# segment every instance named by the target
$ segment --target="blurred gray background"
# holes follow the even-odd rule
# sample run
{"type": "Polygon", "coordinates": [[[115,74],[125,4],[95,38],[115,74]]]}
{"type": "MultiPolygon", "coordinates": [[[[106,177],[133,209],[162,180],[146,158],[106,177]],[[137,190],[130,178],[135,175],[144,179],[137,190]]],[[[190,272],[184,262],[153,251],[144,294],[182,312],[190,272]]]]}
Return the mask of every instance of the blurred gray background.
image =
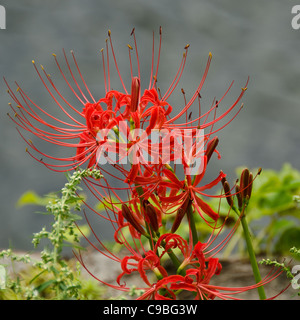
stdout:
{"type": "MultiPolygon", "coordinates": [[[[57,73],[51,53],[56,53],[61,62],[63,48],[68,52],[73,49],[89,87],[97,99],[104,95],[104,85],[99,51],[105,44],[108,28],[111,32],[120,69],[129,86],[129,77],[125,76],[128,71],[128,60],[127,43],[133,43],[130,33],[135,26],[143,72],[149,72],[151,59],[152,31],[158,40],[159,25],[163,27],[163,40],[159,78],[159,84],[163,91],[176,73],[185,45],[190,44],[187,66],[181,83],[187,94],[191,95],[201,79],[209,52],[213,54],[212,64],[203,92],[203,108],[208,107],[214,97],[220,98],[234,79],[234,87],[222,105],[223,110],[234,101],[250,75],[250,82],[243,100],[245,107],[237,118],[219,134],[222,160],[214,163],[217,172],[221,169],[228,174],[230,181],[235,179],[235,167],[240,166],[271,168],[279,170],[284,162],[290,162],[295,168],[300,169],[299,157],[300,83],[300,30],[293,30],[291,9],[298,1],[262,0],[245,1],[231,0],[205,1],[191,0],[88,0],[84,1],[74,0],[9,0],[0,2],[6,8],[7,22],[6,30],[0,30],[0,96],[1,102],[0,125],[0,165],[1,174],[0,205],[0,248],[31,249],[31,233],[38,232],[50,218],[35,213],[39,208],[29,206],[19,209],[15,206],[20,196],[28,190],[35,190],[40,196],[61,188],[65,182],[65,175],[52,172],[32,159],[25,151],[25,143],[18,134],[13,123],[7,117],[9,97],[2,75],[12,84],[16,80],[33,100],[54,114],[57,110],[37,77],[31,62],[33,58],[38,65],[42,64],[53,77],[58,88],[64,88],[60,77],[54,77],[57,73]]],[[[183,105],[179,86],[170,102],[175,106],[183,105]]],[[[112,238],[112,232],[105,227],[100,231],[104,238],[112,238]]],[[[53,146],[49,153],[59,152],[53,146]]],[[[113,74],[112,83],[117,80],[113,74]]]]}

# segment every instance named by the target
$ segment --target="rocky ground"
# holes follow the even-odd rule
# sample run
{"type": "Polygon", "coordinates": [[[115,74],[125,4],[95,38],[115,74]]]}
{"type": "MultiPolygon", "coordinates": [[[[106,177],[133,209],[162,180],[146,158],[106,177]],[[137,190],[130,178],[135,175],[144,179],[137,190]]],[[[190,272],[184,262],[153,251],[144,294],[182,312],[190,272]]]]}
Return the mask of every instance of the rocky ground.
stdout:
{"type": "MultiPolygon", "coordinates": [[[[234,257],[227,259],[221,259],[223,269],[220,275],[213,277],[211,284],[229,287],[239,287],[254,284],[251,266],[249,262],[245,259],[241,259],[234,257]]],[[[88,251],[83,254],[84,263],[91,273],[105,282],[116,284],[115,280],[120,272],[120,268],[119,264],[113,262],[94,250],[88,251]]],[[[268,298],[272,297],[276,295],[289,284],[289,281],[284,274],[283,274],[264,287],[268,298]]],[[[300,300],[300,296],[297,295],[297,291],[290,286],[290,287],[275,299],[282,300],[300,300]]],[[[123,278],[127,286],[144,287],[144,283],[136,273],[123,278]]],[[[108,288],[105,293],[102,299],[118,299],[122,298],[122,292],[108,288]]],[[[257,291],[255,289],[236,296],[237,297],[242,299],[253,300],[258,299],[257,291]]],[[[271,271],[271,267],[260,265],[261,273],[262,277],[266,275],[271,271]]],[[[18,273],[24,268],[24,264],[18,263],[14,263],[14,272],[18,273]]],[[[90,278],[90,275],[83,268],[82,275],[90,278]]],[[[1,259],[0,264],[5,264],[10,265],[9,261],[1,259]]],[[[189,296],[183,295],[180,299],[189,299],[189,296]]],[[[135,299],[130,297],[126,296],[126,299],[135,299]]]]}
{"type": "MultiPolygon", "coordinates": [[[[238,287],[251,285],[255,283],[252,272],[251,266],[248,260],[231,257],[233,258],[220,260],[223,268],[222,271],[219,275],[212,278],[211,284],[228,287],[238,287]]],[[[98,254],[94,252],[94,253],[86,255],[84,259],[86,265],[92,273],[108,283],[115,283],[115,280],[120,271],[119,265],[112,262],[104,257],[99,252],[98,254]]],[[[285,274],[283,274],[264,287],[268,299],[278,294],[280,291],[288,286],[289,282],[285,274]]],[[[297,295],[297,291],[290,286],[287,290],[282,293],[275,299],[282,300],[300,300],[300,296],[297,295]]],[[[143,286],[144,284],[138,275],[132,275],[124,278],[127,285],[143,286]]],[[[255,289],[236,296],[242,299],[253,300],[258,299],[257,289],[255,289]]],[[[106,293],[106,297],[118,298],[121,293],[110,288],[106,293]]],[[[262,265],[260,267],[262,277],[266,275],[271,271],[271,267],[262,265]]],[[[188,296],[182,296],[181,299],[188,299],[188,296]]]]}

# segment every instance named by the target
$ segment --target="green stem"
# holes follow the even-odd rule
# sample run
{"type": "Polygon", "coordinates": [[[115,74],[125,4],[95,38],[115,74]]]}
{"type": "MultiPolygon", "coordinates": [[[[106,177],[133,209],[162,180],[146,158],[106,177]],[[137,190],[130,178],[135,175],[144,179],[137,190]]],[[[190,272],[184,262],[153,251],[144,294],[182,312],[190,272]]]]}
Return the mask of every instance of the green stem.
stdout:
{"type": "Polygon", "coordinates": [[[177,270],[181,264],[181,263],[178,258],[170,248],[167,252],[168,255],[173,263],[173,264],[176,269],[177,270]]]}
{"type": "MultiPolygon", "coordinates": [[[[245,212],[245,207],[247,206],[244,206],[241,212],[241,222],[243,229],[247,247],[250,260],[253,272],[254,277],[256,282],[257,283],[261,282],[261,277],[256,258],[254,249],[253,247],[250,233],[246,219],[245,212]]],[[[265,291],[263,286],[260,286],[257,288],[260,299],[261,300],[265,300],[266,296],[265,291]]]]}
{"type": "Polygon", "coordinates": [[[194,213],[193,213],[191,204],[189,204],[187,210],[187,216],[189,223],[192,235],[193,241],[193,245],[195,246],[198,242],[198,236],[195,223],[194,217],[194,213]]]}

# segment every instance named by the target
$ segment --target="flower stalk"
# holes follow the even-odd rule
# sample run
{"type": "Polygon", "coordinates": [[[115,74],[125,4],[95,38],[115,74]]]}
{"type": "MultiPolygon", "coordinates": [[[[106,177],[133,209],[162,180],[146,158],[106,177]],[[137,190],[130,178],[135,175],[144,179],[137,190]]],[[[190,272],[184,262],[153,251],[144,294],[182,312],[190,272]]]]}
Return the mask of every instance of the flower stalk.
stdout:
{"type": "MultiPolygon", "coordinates": [[[[262,280],[258,266],[258,265],[255,253],[252,242],[251,236],[245,214],[246,205],[244,205],[244,206],[241,213],[241,223],[243,230],[246,243],[250,261],[253,272],[254,277],[257,284],[261,282],[262,280]]],[[[265,291],[263,286],[258,286],[257,289],[259,296],[261,300],[265,300],[266,296],[265,291]]]]}
{"type": "Polygon", "coordinates": [[[198,241],[198,236],[195,223],[194,215],[191,204],[189,204],[187,210],[187,215],[190,228],[192,234],[193,244],[194,245],[196,245],[197,244],[199,240],[198,241]]]}
{"type": "MultiPolygon", "coordinates": [[[[244,236],[246,243],[248,253],[254,277],[256,284],[261,283],[262,279],[260,273],[255,253],[253,246],[251,234],[248,225],[246,218],[246,209],[249,203],[251,195],[253,183],[253,175],[247,168],[242,171],[240,179],[240,185],[236,185],[236,195],[238,206],[238,210],[236,207],[232,198],[230,190],[229,184],[225,178],[222,182],[225,193],[227,202],[231,206],[235,213],[239,216],[243,230],[244,236]]],[[[263,286],[258,286],[257,289],[259,296],[260,300],[265,300],[266,296],[265,291],[263,286]]],[[[260,170],[258,174],[262,171],[260,170]]]]}

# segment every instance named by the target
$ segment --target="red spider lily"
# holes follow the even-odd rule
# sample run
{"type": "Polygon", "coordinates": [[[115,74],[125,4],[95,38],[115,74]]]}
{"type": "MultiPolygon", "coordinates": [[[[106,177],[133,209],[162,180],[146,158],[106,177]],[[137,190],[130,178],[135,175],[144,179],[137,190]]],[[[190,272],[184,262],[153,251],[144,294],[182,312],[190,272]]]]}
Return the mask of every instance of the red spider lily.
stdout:
{"type": "MultiPolygon", "coordinates": [[[[177,235],[171,234],[166,234],[157,241],[156,250],[165,239],[166,241],[163,252],[160,257],[161,257],[171,248],[179,248],[185,259],[178,270],[176,275],[169,275],[157,281],[138,298],[140,300],[144,299],[165,300],[176,299],[178,291],[186,291],[194,293],[194,299],[201,300],[215,299],[217,297],[221,299],[239,299],[236,295],[268,284],[280,275],[283,271],[277,270],[273,273],[271,272],[264,277],[262,281],[256,284],[242,287],[231,287],[219,286],[210,284],[211,279],[221,273],[222,267],[218,258],[213,257],[216,253],[210,256],[209,253],[216,249],[220,250],[220,244],[211,250],[207,250],[214,240],[207,243],[198,242],[193,249],[187,243],[184,239],[177,235]],[[180,269],[181,270],[189,265],[193,266],[185,271],[185,275],[178,274],[180,269]]],[[[278,294],[270,299],[277,297],[286,288],[278,294]]],[[[226,242],[229,240],[223,241],[221,242],[226,242]]]]}
{"type": "MultiPolygon", "coordinates": [[[[239,300],[241,298],[234,296],[257,288],[266,285],[276,279],[282,272],[279,270],[273,273],[270,273],[259,283],[252,285],[240,287],[229,287],[213,285],[209,283],[212,277],[220,272],[218,259],[210,259],[203,273],[198,269],[188,269],[185,276],[177,275],[171,275],[163,279],[158,281],[154,284],[139,297],[138,300],[152,299],[155,300],[175,300],[177,296],[176,293],[179,291],[187,291],[195,294],[195,300],[206,300],[218,298],[225,300],[239,300]],[[163,289],[166,294],[159,294],[163,289]]],[[[271,300],[275,298],[285,290],[286,288],[274,296],[267,299],[271,300]]]]}
{"type": "MultiPolygon", "coordinates": [[[[214,285],[210,283],[212,278],[218,276],[222,269],[219,259],[214,257],[226,244],[229,240],[237,227],[237,223],[229,235],[213,248],[209,249],[217,238],[219,233],[214,237],[210,237],[207,243],[198,242],[194,247],[180,236],[175,234],[165,234],[159,237],[153,250],[146,250],[140,241],[140,249],[136,246],[130,246],[127,241],[126,247],[132,253],[119,260],[114,256],[109,256],[105,252],[99,251],[120,264],[122,271],[117,278],[117,285],[106,283],[90,272],[81,255],[76,255],[83,267],[97,280],[115,289],[127,292],[131,290],[125,283],[121,284],[121,280],[124,275],[130,275],[137,273],[148,287],[139,287],[138,290],[144,290],[143,294],[136,299],[141,300],[148,299],[159,300],[173,300],[177,299],[178,293],[183,291],[192,293],[195,299],[201,299],[205,300],[218,298],[223,299],[239,299],[238,294],[263,286],[269,283],[279,276],[283,272],[278,270],[273,273],[271,272],[265,276],[261,282],[256,284],[242,287],[229,287],[214,285]],[[182,255],[180,258],[182,262],[180,266],[174,274],[170,274],[162,264],[163,258],[169,251],[177,248],[182,255]],[[149,271],[154,273],[150,276],[149,271]]],[[[102,243],[102,247],[107,250],[102,243]]]]}
{"type": "MultiPolygon", "coordinates": [[[[219,101],[214,102],[209,110],[201,115],[200,100],[200,93],[207,75],[212,57],[210,53],[204,74],[192,97],[189,101],[185,101],[185,105],[177,115],[171,115],[173,109],[168,101],[173,92],[178,85],[186,63],[187,54],[189,45],[186,46],[179,68],[173,80],[163,96],[157,88],[157,84],[162,38],[162,33],[160,28],[158,54],[156,68],[154,64],[154,36],[153,34],[152,62],[148,88],[141,94],[141,87],[140,65],[134,29],[132,32],[138,69],[138,76],[133,76],[132,56],[131,52],[133,48],[129,45],[129,56],[131,72],[131,93],[127,90],[120,72],[112,43],[110,30],[106,47],[106,62],[104,52],[105,50],[101,50],[103,64],[105,93],[104,98],[95,99],[88,87],[79,68],[73,52],[71,52],[77,76],[72,70],[69,60],[64,52],[64,57],[70,77],[64,72],[56,56],[54,56],[58,69],[71,92],[78,101],[79,107],[71,104],[58,89],[50,76],[43,67],[41,73],[33,62],[34,67],[40,79],[56,105],[60,109],[67,120],[62,120],[46,111],[32,100],[16,82],[19,91],[15,94],[6,81],[9,93],[17,107],[10,105],[16,116],[9,116],[19,127],[45,141],[62,147],[75,148],[76,152],[71,156],[60,158],[46,154],[37,148],[33,142],[22,136],[27,143],[28,147],[40,154],[43,158],[37,157],[30,153],[35,158],[48,167],[56,171],[71,170],[86,163],[90,166],[97,165],[97,152],[103,152],[103,145],[107,141],[106,137],[99,139],[99,130],[117,129],[118,125],[122,120],[132,121],[134,128],[144,129],[148,136],[152,129],[167,130],[193,128],[205,129],[209,132],[204,136],[207,138],[224,127],[239,113],[240,109],[229,119],[226,124],[217,129],[214,128],[218,121],[228,116],[241,99],[245,91],[246,87],[242,89],[241,93],[234,103],[222,115],[216,116],[216,109],[227,94],[233,83],[219,101]],[[111,51],[115,67],[120,79],[123,91],[112,90],[110,80],[111,69],[109,55],[109,48],[111,51]],[[187,122],[187,114],[196,100],[199,104],[199,116],[187,122]],[[185,115],[185,120],[181,123],[175,122],[185,115]],[[208,119],[211,114],[214,119],[208,119]],[[58,160],[58,164],[51,163],[58,160]],[[49,164],[45,159],[50,159],[49,164]]],[[[127,170],[128,182],[138,176],[139,164],[127,170]]],[[[126,147],[130,148],[135,144],[133,142],[126,147]]]]}
{"type": "Polygon", "coordinates": [[[205,220],[203,214],[207,215],[215,221],[219,218],[218,214],[206,203],[196,194],[207,195],[203,191],[210,189],[218,184],[226,175],[221,171],[217,178],[209,183],[202,186],[198,186],[205,174],[207,165],[207,156],[203,156],[204,163],[204,167],[202,172],[195,176],[193,181],[190,176],[186,176],[186,178],[184,181],[180,181],[172,170],[164,169],[163,172],[167,178],[166,182],[161,182],[160,185],[162,187],[167,187],[171,189],[170,194],[166,196],[166,189],[162,194],[158,194],[161,201],[166,207],[167,209],[178,208],[178,204],[180,209],[185,208],[180,214],[184,214],[187,206],[187,202],[191,201],[191,203],[195,211],[205,220]]]}
{"type": "MultiPolygon", "coordinates": [[[[125,283],[121,283],[125,275],[129,276],[136,273],[145,283],[146,287],[138,287],[145,292],[137,299],[176,299],[180,291],[192,292],[195,299],[213,299],[217,297],[223,299],[237,299],[235,295],[264,285],[272,281],[279,275],[280,271],[267,275],[260,283],[243,287],[235,288],[214,285],[210,283],[212,278],[218,275],[222,270],[219,260],[215,257],[226,245],[231,238],[239,224],[239,218],[227,235],[221,241],[217,240],[225,225],[225,221],[219,228],[214,228],[206,243],[198,242],[194,244],[191,232],[188,240],[183,239],[179,234],[167,233],[160,235],[155,231],[161,227],[161,219],[153,220],[155,211],[159,213],[149,201],[138,198],[138,193],[135,188],[129,197],[128,206],[123,203],[121,211],[113,201],[111,194],[115,190],[102,188],[102,202],[108,217],[107,221],[111,223],[116,232],[117,242],[123,245],[122,258],[111,252],[97,236],[93,228],[87,220],[94,236],[99,241],[100,247],[94,245],[88,238],[87,240],[95,249],[116,263],[120,264],[121,271],[116,280],[117,284],[106,283],[90,272],[81,255],[75,254],[84,268],[97,280],[111,287],[129,293],[130,289],[125,283]],[[165,268],[164,263],[165,259],[168,254],[176,267],[173,271],[165,268]],[[147,224],[153,226],[154,232],[147,228],[147,224]],[[143,241],[144,237],[148,242],[143,241]],[[130,232],[126,231],[127,227],[130,232]]],[[[88,188],[97,195],[100,195],[99,186],[87,183],[88,188]]],[[[156,218],[161,217],[157,214],[156,218]]],[[[123,202],[118,198],[121,204],[123,202]]]]}

